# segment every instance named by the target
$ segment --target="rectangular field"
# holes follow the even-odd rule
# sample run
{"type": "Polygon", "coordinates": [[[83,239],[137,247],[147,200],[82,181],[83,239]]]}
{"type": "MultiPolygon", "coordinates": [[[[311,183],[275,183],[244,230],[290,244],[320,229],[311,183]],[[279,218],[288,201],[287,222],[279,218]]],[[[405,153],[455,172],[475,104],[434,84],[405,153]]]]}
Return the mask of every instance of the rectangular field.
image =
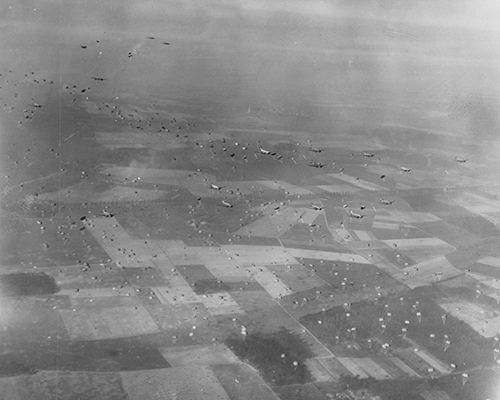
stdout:
{"type": "Polygon", "coordinates": [[[164,369],[136,371],[126,371],[120,372],[123,386],[128,395],[129,400],[151,400],[155,399],[170,400],[188,399],[191,400],[230,400],[228,396],[211,369],[206,366],[197,365],[199,366],[188,366],[164,369]]]}
{"type": "Polygon", "coordinates": [[[386,190],[385,188],[379,185],[360,179],[356,178],[356,177],[341,173],[332,173],[324,175],[324,176],[331,181],[331,178],[343,181],[356,187],[367,190],[372,191],[379,191],[386,190]]]}
{"type": "Polygon", "coordinates": [[[496,313],[488,310],[478,305],[465,301],[457,301],[453,302],[441,302],[440,305],[445,311],[457,318],[465,322],[481,335],[485,337],[495,337],[500,331],[500,316],[496,315],[496,313]]]}
{"type": "Polygon", "coordinates": [[[210,365],[225,364],[238,363],[239,359],[234,354],[224,343],[216,343],[212,345],[196,345],[176,347],[164,347],[159,349],[161,353],[170,365],[174,367],[189,365],[210,365]]]}
{"type": "Polygon", "coordinates": [[[154,333],[159,332],[159,328],[145,308],[141,306],[130,307],[88,308],[75,311],[71,310],[59,310],[60,314],[71,338],[77,340],[97,340],[126,337],[154,333]]]}

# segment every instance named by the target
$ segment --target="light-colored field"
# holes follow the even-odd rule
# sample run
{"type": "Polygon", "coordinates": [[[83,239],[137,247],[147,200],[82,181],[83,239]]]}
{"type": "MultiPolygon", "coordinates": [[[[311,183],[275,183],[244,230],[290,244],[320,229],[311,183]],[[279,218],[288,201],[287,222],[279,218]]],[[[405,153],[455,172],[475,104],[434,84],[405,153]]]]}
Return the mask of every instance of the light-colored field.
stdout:
{"type": "Polygon", "coordinates": [[[157,287],[151,288],[155,295],[162,304],[174,304],[195,303],[200,302],[199,296],[194,292],[190,286],[186,284],[187,285],[180,285],[164,287],[157,287]]]}
{"type": "Polygon", "coordinates": [[[301,249],[286,248],[285,250],[288,255],[298,258],[304,258],[319,259],[331,261],[337,261],[350,262],[362,264],[370,264],[370,262],[363,257],[356,254],[348,253],[343,253],[324,251],[301,249]]]}
{"type": "Polygon", "coordinates": [[[206,366],[200,365],[196,366],[187,366],[171,368],[139,371],[124,371],[120,372],[124,389],[127,393],[130,400],[226,400],[230,400],[226,393],[211,369],[206,366]]]}
{"type": "Polygon", "coordinates": [[[419,393],[419,396],[423,398],[425,400],[452,400],[452,399],[446,392],[438,390],[426,390],[419,393]]]}
{"type": "Polygon", "coordinates": [[[84,222],[87,229],[115,263],[121,267],[135,267],[140,266],[143,262],[148,261],[155,255],[165,258],[163,254],[149,242],[147,244],[142,240],[133,240],[114,217],[104,217],[88,219],[84,222]]]}
{"type": "Polygon", "coordinates": [[[194,326],[200,326],[213,321],[209,313],[201,303],[185,303],[183,304],[156,304],[148,306],[148,311],[158,325],[162,330],[185,329],[190,329],[194,326]]]}
{"type": "Polygon", "coordinates": [[[310,224],[318,217],[319,213],[313,209],[285,207],[277,211],[273,210],[268,214],[239,229],[236,233],[242,235],[268,237],[277,237],[285,233],[296,224],[299,223],[310,224]]]}
{"type": "Polygon", "coordinates": [[[478,260],[477,262],[483,264],[485,264],[491,266],[500,268],[500,258],[494,257],[490,257],[490,256],[488,257],[484,257],[478,260]]]}
{"type": "Polygon", "coordinates": [[[283,181],[262,180],[255,182],[261,185],[272,190],[283,190],[293,195],[311,195],[314,193],[309,190],[295,185],[293,185],[283,181]]]}
{"type": "Polygon", "coordinates": [[[439,360],[431,354],[425,350],[423,349],[418,349],[420,350],[413,353],[415,354],[428,364],[435,370],[442,374],[447,374],[451,371],[451,367],[444,363],[439,360]]]}
{"type": "Polygon", "coordinates": [[[66,203],[104,202],[121,201],[149,201],[161,198],[166,193],[159,190],[153,190],[141,189],[124,186],[116,186],[102,192],[95,192],[90,188],[80,184],[79,184],[54,192],[49,192],[43,193],[38,196],[38,200],[43,201],[56,201],[66,203]]]}
{"type": "Polygon", "coordinates": [[[340,379],[341,376],[350,376],[353,374],[349,370],[340,363],[336,357],[331,356],[329,357],[323,357],[317,359],[319,363],[323,366],[332,377],[336,380],[340,379]]]}
{"type": "Polygon", "coordinates": [[[461,195],[454,199],[456,203],[469,211],[473,213],[481,216],[496,226],[500,226],[500,201],[487,198],[474,193],[462,193],[461,195]]]}
{"type": "Polygon", "coordinates": [[[414,370],[418,373],[422,375],[428,375],[428,370],[431,366],[423,359],[415,354],[414,348],[397,348],[394,352],[397,356],[397,357],[401,359],[407,364],[414,370]]]}
{"type": "Polygon", "coordinates": [[[463,271],[456,268],[443,256],[442,256],[416,264],[402,269],[400,271],[392,276],[411,287],[416,287],[431,284],[442,280],[446,280],[463,274],[463,271]]]}
{"type": "Polygon", "coordinates": [[[71,289],[64,289],[59,291],[58,295],[68,296],[71,298],[90,298],[121,297],[119,296],[128,297],[132,297],[136,295],[134,288],[128,286],[124,287],[91,288],[77,289],[79,290],[71,289]]]}
{"type": "Polygon", "coordinates": [[[190,181],[186,181],[181,185],[194,195],[200,197],[217,198],[236,197],[234,196],[247,195],[259,191],[265,190],[265,187],[252,181],[217,181],[213,180],[208,182],[190,181]],[[213,183],[222,188],[220,190],[216,190],[211,187],[212,182],[213,183]]]}
{"type": "Polygon", "coordinates": [[[315,274],[301,264],[296,264],[287,266],[283,265],[277,266],[271,266],[267,268],[293,292],[299,292],[308,290],[325,285],[325,282],[315,274]]]}
{"type": "Polygon", "coordinates": [[[431,265],[436,267],[439,271],[439,263],[443,264],[442,268],[448,269],[449,263],[445,260],[441,261],[443,256],[454,251],[455,247],[437,238],[410,238],[408,239],[397,239],[383,240],[381,241],[393,249],[395,249],[419,264],[422,264],[422,269],[427,270],[431,265]]]}
{"type": "Polygon", "coordinates": [[[391,379],[392,377],[386,370],[379,365],[372,359],[368,357],[361,358],[351,358],[351,361],[355,363],[371,377],[378,380],[391,379]]]}
{"type": "Polygon", "coordinates": [[[413,261],[417,263],[423,263],[432,262],[432,260],[438,259],[452,252],[452,250],[438,247],[431,248],[426,248],[418,249],[420,248],[406,249],[402,249],[401,253],[413,261]]]}
{"type": "Polygon", "coordinates": [[[473,303],[465,301],[449,301],[445,302],[440,302],[440,306],[447,312],[468,324],[482,336],[490,338],[500,333],[500,316],[493,312],[473,303]]]}
{"type": "MultiPolygon", "coordinates": [[[[466,275],[476,280],[482,284],[496,290],[500,290],[500,280],[496,278],[492,278],[476,273],[474,273],[466,272],[466,275]]],[[[489,296],[500,299],[499,295],[489,294],[489,296]]]]}
{"type": "Polygon", "coordinates": [[[307,368],[311,374],[314,381],[319,382],[326,382],[331,381],[335,379],[335,377],[331,375],[325,367],[317,358],[312,358],[305,361],[307,368]]]}
{"type": "Polygon", "coordinates": [[[382,241],[392,248],[396,248],[403,250],[415,248],[420,249],[438,247],[451,251],[456,249],[451,245],[438,238],[428,237],[430,238],[421,238],[399,239],[384,240],[382,241]]]}
{"type": "Polygon", "coordinates": [[[319,358],[330,357],[334,354],[321,342],[311,333],[307,330],[298,322],[293,319],[287,328],[293,333],[300,337],[309,349],[313,356],[319,358]]]}
{"type": "Polygon", "coordinates": [[[228,280],[243,280],[249,276],[249,272],[247,268],[245,268],[244,261],[222,247],[196,247],[194,248],[189,248],[188,252],[192,249],[193,251],[206,267],[215,277],[228,280]]]}
{"type": "Polygon", "coordinates": [[[283,309],[268,293],[263,290],[243,290],[245,291],[232,292],[233,296],[243,310],[244,310],[249,321],[248,329],[249,333],[256,332],[274,332],[283,326],[288,329],[301,328],[283,309]]]}
{"type": "Polygon", "coordinates": [[[354,231],[354,232],[357,237],[360,241],[371,241],[376,240],[375,236],[370,232],[369,231],[355,230],[354,231]]]}
{"type": "Polygon", "coordinates": [[[319,178],[327,181],[333,183],[332,180],[340,180],[359,188],[366,190],[373,191],[380,191],[387,190],[381,186],[371,182],[342,173],[330,173],[328,174],[322,175],[317,178],[319,178]]]}
{"type": "Polygon", "coordinates": [[[110,176],[121,181],[131,181],[136,180],[140,182],[155,184],[162,184],[169,185],[184,186],[190,183],[199,183],[207,185],[207,188],[212,183],[216,181],[214,175],[188,170],[156,169],[155,168],[135,167],[107,166],[103,166],[101,169],[101,173],[105,175],[111,174],[110,176]]]}
{"type": "Polygon", "coordinates": [[[196,294],[190,286],[185,282],[184,278],[178,276],[174,281],[170,280],[168,287],[157,287],[151,288],[155,295],[162,304],[171,305],[181,304],[200,303],[205,307],[210,315],[237,314],[243,313],[243,311],[229,293],[221,292],[213,294],[206,294],[200,295],[196,294]]]}
{"type": "MultiPolygon", "coordinates": [[[[167,254],[173,265],[199,265],[204,264],[203,255],[201,251],[197,253],[196,248],[188,247],[183,241],[177,240],[155,240],[151,241],[154,245],[160,249],[163,253],[167,254]]],[[[217,253],[213,247],[213,253],[216,253],[211,256],[215,258],[217,257],[217,253]]],[[[222,252],[219,249],[218,253],[222,252]]]]}
{"type": "Polygon", "coordinates": [[[63,400],[70,399],[92,399],[123,400],[126,395],[121,385],[121,381],[119,375],[113,372],[86,372],[59,371],[39,371],[34,374],[0,378],[0,399],[5,400],[19,400],[34,399],[38,400],[59,399],[63,400]]]}
{"type": "Polygon", "coordinates": [[[358,192],[361,190],[359,188],[344,184],[332,184],[330,185],[318,185],[317,187],[329,193],[353,193],[358,192]]]}
{"type": "Polygon", "coordinates": [[[440,218],[431,213],[421,212],[408,211],[386,210],[380,210],[374,218],[374,219],[378,221],[393,222],[403,222],[409,224],[416,223],[433,222],[440,221],[440,218]]]}
{"type": "Polygon", "coordinates": [[[479,214],[479,215],[491,213],[496,213],[500,212],[500,201],[490,199],[475,193],[465,192],[454,198],[454,201],[461,206],[473,213],[479,214]]]}
{"type": "Polygon", "coordinates": [[[165,150],[188,147],[187,145],[178,141],[175,137],[164,133],[149,133],[128,131],[118,132],[98,132],[95,133],[97,142],[106,148],[112,149],[131,148],[139,149],[144,148],[153,148],[156,150],[165,150]]]}
{"type": "Polygon", "coordinates": [[[357,376],[362,379],[367,378],[370,376],[351,358],[347,357],[337,357],[337,359],[353,376],[357,376]]]}
{"type": "Polygon", "coordinates": [[[226,253],[228,255],[240,265],[244,266],[267,265],[277,265],[296,264],[297,262],[294,258],[294,256],[289,254],[288,250],[281,247],[273,246],[247,245],[222,245],[221,247],[226,253]]]}
{"type": "Polygon", "coordinates": [[[217,293],[200,295],[199,297],[200,301],[206,308],[211,315],[239,314],[243,314],[244,312],[230,294],[223,292],[217,293]]]}
{"type": "Polygon", "coordinates": [[[402,224],[396,223],[390,223],[378,221],[374,221],[372,225],[372,229],[377,229],[392,230],[396,230],[400,229],[401,225],[402,224]]]}
{"type": "Polygon", "coordinates": [[[498,227],[499,225],[500,227],[500,212],[498,211],[496,212],[482,213],[481,216],[482,216],[487,220],[498,227]]]}
{"type": "Polygon", "coordinates": [[[16,377],[4,377],[0,378],[0,400],[22,400],[26,399],[26,384],[24,376],[18,376],[16,377]]]}
{"type": "Polygon", "coordinates": [[[283,229],[284,227],[281,228],[281,233],[280,231],[274,222],[271,216],[266,216],[261,217],[257,220],[250,223],[237,230],[235,233],[239,235],[246,236],[272,237],[279,237],[282,232],[286,232],[291,226],[287,224],[288,229],[283,229]]]}
{"type": "Polygon", "coordinates": [[[375,140],[371,141],[364,135],[356,135],[335,133],[335,141],[332,141],[331,132],[325,132],[293,131],[289,130],[269,129],[242,128],[238,127],[227,127],[224,131],[228,134],[234,133],[261,134],[265,135],[266,139],[269,143],[280,143],[284,137],[294,138],[297,140],[304,141],[308,139],[312,140],[318,147],[333,148],[342,148],[357,152],[362,151],[374,151],[389,148],[375,140]],[[271,136],[278,136],[273,140],[271,136]]]}
{"type": "MultiPolygon", "coordinates": [[[[457,171],[449,170],[445,173],[438,176],[427,169],[424,170],[413,168],[410,173],[404,173],[400,170],[400,166],[396,166],[380,164],[372,164],[367,167],[367,170],[377,175],[389,175],[395,180],[397,189],[420,188],[443,187],[443,185],[454,186],[463,186],[476,185],[477,181],[457,171]]],[[[430,160],[427,166],[431,167],[430,160]]]]}
{"type": "Polygon", "coordinates": [[[75,310],[61,310],[59,311],[70,337],[77,340],[100,340],[105,339],[127,337],[158,332],[159,328],[145,308],[141,306],[129,307],[90,308],[75,310]]]}
{"type": "Polygon", "coordinates": [[[125,167],[110,165],[104,165],[100,171],[103,175],[110,176],[117,181],[121,183],[126,182],[140,182],[152,184],[156,184],[171,185],[183,187],[196,196],[217,198],[251,194],[255,192],[267,190],[282,190],[294,195],[311,195],[313,193],[307,189],[281,181],[218,181],[214,175],[190,170],[158,169],[141,166],[125,167]],[[215,184],[221,188],[220,190],[211,189],[211,184],[215,184]]]}
{"type": "Polygon", "coordinates": [[[227,346],[222,343],[215,343],[211,345],[197,345],[177,347],[166,347],[160,348],[160,352],[170,365],[174,367],[189,365],[210,365],[223,364],[238,363],[239,359],[234,354],[227,346]]]}
{"type": "Polygon", "coordinates": [[[336,239],[340,241],[344,241],[349,242],[353,240],[354,239],[350,232],[345,227],[341,227],[333,230],[330,230],[334,239],[336,239]]]}
{"type": "Polygon", "coordinates": [[[397,367],[407,375],[411,377],[415,377],[418,378],[421,376],[398,357],[389,357],[390,361],[397,367]]]}
{"type": "Polygon", "coordinates": [[[216,375],[231,400],[279,400],[279,397],[271,389],[268,384],[264,382],[262,378],[256,370],[247,364],[241,363],[236,364],[220,364],[212,366],[212,370],[216,375]]]}
{"type": "Polygon", "coordinates": [[[271,297],[276,298],[280,298],[287,295],[293,293],[291,289],[280,279],[265,267],[260,268],[255,268],[252,276],[266,291],[271,297]]]}

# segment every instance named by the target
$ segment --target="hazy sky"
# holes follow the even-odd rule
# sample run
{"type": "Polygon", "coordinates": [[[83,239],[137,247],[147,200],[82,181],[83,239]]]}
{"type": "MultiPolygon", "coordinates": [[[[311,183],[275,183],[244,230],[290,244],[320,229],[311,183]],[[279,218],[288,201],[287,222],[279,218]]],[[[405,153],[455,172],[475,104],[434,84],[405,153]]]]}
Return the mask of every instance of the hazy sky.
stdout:
{"type": "MultiPolygon", "coordinates": [[[[21,81],[24,73],[32,71],[55,81],[56,86],[49,88],[4,85],[1,94],[3,103],[23,109],[30,101],[71,106],[71,98],[60,95],[65,84],[92,85],[91,98],[112,99],[117,96],[133,98],[135,103],[148,103],[153,97],[198,105],[193,111],[209,116],[222,126],[239,113],[245,114],[248,108],[312,117],[318,130],[335,130],[336,122],[345,121],[374,126],[391,123],[463,135],[491,135],[499,129],[497,112],[500,102],[500,28],[497,23],[500,12],[500,3],[493,1],[368,1],[364,0],[326,1],[167,1],[95,0],[75,1],[34,0],[21,2],[0,2],[0,71],[13,70],[10,82],[21,81]],[[163,48],[154,45],[144,38],[149,35],[171,42],[171,46],[163,48]],[[94,75],[106,76],[106,85],[97,85],[89,79],[94,75]],[[129,50],[137,53],[131,61],[127,56],[129,50]],[[81,49],[82,42],[90,46],[85,50],[81,49]]],[[[20,116],[15,112],[0,114],[2,152],[10,152],[6,139],[33,144],[53,134],[50,122],[58,119],[56,107],[44,110],[45,122],[25,127],[22,135],[13,128],[20,116]]],[[[69,135],[74,123],[63,126],[69,135]]],[[[281,128],[293,129],[294,120],[281,128]]]]}

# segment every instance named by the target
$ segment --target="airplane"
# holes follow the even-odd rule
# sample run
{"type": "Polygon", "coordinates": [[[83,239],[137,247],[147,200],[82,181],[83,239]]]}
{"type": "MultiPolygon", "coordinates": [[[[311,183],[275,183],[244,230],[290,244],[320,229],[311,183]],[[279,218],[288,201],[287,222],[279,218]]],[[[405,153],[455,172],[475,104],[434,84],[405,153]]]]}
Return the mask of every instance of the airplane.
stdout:
{"type": "Polygon", "coordinates": [[[265,154],[267,155],[271,153],[271,151],[263,149],[264,148],[259,147],[259,149],[260,153],[265,154]]]}
{"type": "Polygon", "coordinates": [[[226,207],[228,208],[232,208],[233,206],[232,204],[224,200],[222,200],[222,204],[226,207]]]}
{"type": "Polygon", "coordinates": [[[379,200],[381,204],[389,205],[393,204],[394,200],[381,199],[379,200]]]}
{"type": "Polygon", "coordinates": [[[317,210],[315,211],[319,211],[323,210],[323,207],[319,205],[311,204],[312,209],[317,210]]]}
{"type": "Polygon", "coordinates": [[[313,161],[309,163],[309,166],[316,168],[322,168],[327,164],[325,164],[318,162],[313,162],[313,161]]]}
{"type": "Polygon", "coordinates": [[[354,213],[351,209],[349,215],[349,216],[353,218],[355,218],[359,219],[363,218],[363,215],[356,213],[354,213]]]}
{"type": "Polygon", "coordinates": [[[218,190],[220,190],[224,187],[220,186],[219,186],[215,184],[211,184],[211,189],[218,190]]]}
{"type": "Polygon", "coordinates": [[[403,166],[401,166],[400,169],[402,172],[411,172],[412,170],[413,169],[403,166]]]}
{"type": "Polygon", "coordinates": [[[374,154],[372,153],[367,152],[363,152],[363,156],[366,157],[370,158],[374,157],[374,154]]]}
{"type": "Polygon", "coordinates": [[[466,163],[468,160],[464,158],[455,157],[455,161],[459,163],[466,163]]]}
{"type": "Polygon", "coordinates": [[[103,81],[108,79],[100,77],[99,77],[93,76],[95,77],[90,78],[96,81],[103,81]]]}

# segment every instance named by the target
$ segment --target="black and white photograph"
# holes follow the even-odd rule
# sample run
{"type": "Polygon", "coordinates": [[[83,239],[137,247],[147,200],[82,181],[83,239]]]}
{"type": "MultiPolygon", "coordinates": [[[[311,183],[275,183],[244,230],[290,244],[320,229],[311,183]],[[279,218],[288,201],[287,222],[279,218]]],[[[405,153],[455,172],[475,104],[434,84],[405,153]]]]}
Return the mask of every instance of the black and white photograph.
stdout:
{"type": "Polygon", "coordinates": [[[0,400],[500,400],[500,0],[0,0],[0,400]]]}

